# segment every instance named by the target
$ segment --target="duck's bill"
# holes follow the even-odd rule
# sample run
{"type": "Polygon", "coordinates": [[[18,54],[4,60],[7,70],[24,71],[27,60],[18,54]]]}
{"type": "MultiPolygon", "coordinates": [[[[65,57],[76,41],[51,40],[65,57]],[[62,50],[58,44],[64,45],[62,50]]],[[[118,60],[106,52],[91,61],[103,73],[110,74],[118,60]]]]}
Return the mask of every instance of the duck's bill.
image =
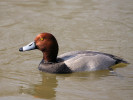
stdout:
{"type": "Polygon", "coordinates": [[[29,45],[24,46],[19,49],[20,52],[32,50],[37,49],[35,42],[32,42],[28,44],[29,45]]]}

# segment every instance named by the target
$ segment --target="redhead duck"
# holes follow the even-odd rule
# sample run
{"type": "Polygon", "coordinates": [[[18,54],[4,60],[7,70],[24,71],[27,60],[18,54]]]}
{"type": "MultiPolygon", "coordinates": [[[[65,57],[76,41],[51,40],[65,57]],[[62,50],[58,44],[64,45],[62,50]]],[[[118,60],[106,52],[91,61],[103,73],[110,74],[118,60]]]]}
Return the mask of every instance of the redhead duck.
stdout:
{"type": "Polygon", "coordinates": [[[129,63],[116,56],[110,54],[98,52],[90,51],[75,51],[66,53],[59,56],[57,56],[58,54],[58,48],[59,50],[58,44],[56,39],[52,34],[48,33],[41,33],[35,38],[34,42],[32,42],[29,44],[25,46],[20,48],[19,51],[27,51],[35,49],[39,49],[43,54],[43,58],[38,67],[38,69],[45,72],[54,73],[69,73],[73,72],[88,71],[93,71],[107,69],[111,69],[112,66],[121,63],[129,63]]]}

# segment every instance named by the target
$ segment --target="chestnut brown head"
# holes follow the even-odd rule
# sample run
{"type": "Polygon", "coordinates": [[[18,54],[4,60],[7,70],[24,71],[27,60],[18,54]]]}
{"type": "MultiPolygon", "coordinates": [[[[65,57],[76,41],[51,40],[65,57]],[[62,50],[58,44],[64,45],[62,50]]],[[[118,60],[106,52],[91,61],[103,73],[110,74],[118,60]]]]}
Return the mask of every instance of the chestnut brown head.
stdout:
{"type": "Polygon", "coordinates": [[[38,34],[34,40],[34,42],[32,42],[29,44],[19,49],[19,51],[27,51],[35,49],[38,49],[43,52],[43,59],[46,61],[51,62],[55,62],[58,54],[58,44],[56,39],[52,34],[48,33],[40,33],[39,36],[38,34]]]}

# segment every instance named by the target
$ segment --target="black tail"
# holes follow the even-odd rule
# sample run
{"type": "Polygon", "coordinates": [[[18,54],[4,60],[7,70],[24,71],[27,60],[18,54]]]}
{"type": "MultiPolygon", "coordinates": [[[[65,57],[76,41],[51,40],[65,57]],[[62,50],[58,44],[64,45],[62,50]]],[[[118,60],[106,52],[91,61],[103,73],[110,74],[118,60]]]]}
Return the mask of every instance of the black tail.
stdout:
{"type": "Polygon", "coordinates": [[[121,58],[117,56],[111,54],[103,53],[105,54],[116,60],[115,64],[123,63],[128,64],[130,63],[121,58]]]}
{"type": "Polygon", "coordinates": [[[125,59],[117,58],[115,56],[116,64],[123,63],[128,64],[130,63],[124,60],[125,59]]]}

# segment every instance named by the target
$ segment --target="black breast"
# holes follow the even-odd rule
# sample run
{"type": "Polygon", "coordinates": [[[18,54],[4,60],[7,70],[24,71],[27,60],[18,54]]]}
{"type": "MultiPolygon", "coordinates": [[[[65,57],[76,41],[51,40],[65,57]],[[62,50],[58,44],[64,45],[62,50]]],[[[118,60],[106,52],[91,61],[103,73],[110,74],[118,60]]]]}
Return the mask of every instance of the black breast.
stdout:
{"type": "Polygon", "coordinates": [[[44,62],[44,60],[42,60],[39,65],[38,68],[40,70],[45,72],[54,73],[58,73],[63,74],[68,73],[72,73],[71,69],[68,67],[67,66],[63,61],[61,61],[54,63],[48,62],[44,62]]]}

